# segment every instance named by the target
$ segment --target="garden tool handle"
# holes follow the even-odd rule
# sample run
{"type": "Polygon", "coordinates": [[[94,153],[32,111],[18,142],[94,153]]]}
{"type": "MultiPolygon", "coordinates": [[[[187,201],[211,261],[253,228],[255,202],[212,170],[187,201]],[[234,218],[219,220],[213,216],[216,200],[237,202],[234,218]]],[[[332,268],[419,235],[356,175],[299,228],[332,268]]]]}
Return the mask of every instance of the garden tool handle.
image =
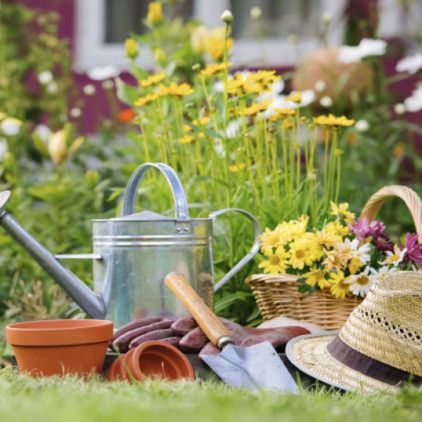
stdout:
{"type": "Polygon", "coordinates": [[[209,218],[215,219],[221,215],[230,212],[236,212],[240,213],[246,217],[252,222],[254,230],[254,241],[248,253],[231,268],[229,272],[224,275],[214,286],[214,292],[218,291],[221,287],[225,284],[248,263],[259,252],[260,246],[260,236],[262,233],[261,227],[256,219],[252,214],[245,210],[238,208],[226,208],[214,212],[209,215],[209,218]]]}
{"type": "Polygon", "coordinates": [[[146,172],[152,168],[158,169],[165,177],[170,187],[173,197],[176,221],[185,222],[190,220],[188,208],[187,200],[181,181],[173,169],[165,163],[145,163],[137,168],[130,178],[124,193],[122,213],[123,216],[129,215],[134,213],[136,195],[138,190],[139,185],[143,178],[146,172]]]}
{"type": "Polygon", "coordinates": [[[210,341],[221,349],[226,345],[233,342],[229,331],[221,321],[204,302],[193,288],[188,282],[186,278],[183,274],[176,272],[172,272],[165,277],[165,284],[176,296],[190,313],[210,341]]]}

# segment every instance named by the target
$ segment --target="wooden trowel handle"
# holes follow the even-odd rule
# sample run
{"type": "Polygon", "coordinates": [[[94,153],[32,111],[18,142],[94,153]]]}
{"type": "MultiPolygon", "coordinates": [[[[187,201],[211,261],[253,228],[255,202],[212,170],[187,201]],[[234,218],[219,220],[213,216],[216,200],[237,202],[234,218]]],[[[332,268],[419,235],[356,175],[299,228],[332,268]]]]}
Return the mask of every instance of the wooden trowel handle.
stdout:
{"type": "Polygon", "coordinates": [[[232,339],[228,330],[221,321],[204,302],[188,282],[185,276],[180,273],[174,272],[169,274],[165,278],[165,284],[178,298],[196,321],[211,342],[221,348],[223,348],[227,343],[232,343],[232,339]]]}

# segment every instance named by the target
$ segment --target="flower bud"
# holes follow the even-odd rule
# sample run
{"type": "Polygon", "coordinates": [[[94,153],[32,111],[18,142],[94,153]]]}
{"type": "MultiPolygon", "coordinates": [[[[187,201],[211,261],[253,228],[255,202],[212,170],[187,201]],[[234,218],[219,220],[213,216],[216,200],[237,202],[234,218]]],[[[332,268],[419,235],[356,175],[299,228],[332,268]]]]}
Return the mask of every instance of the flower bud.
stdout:
{"type": "Polygon", "coordinates": [[[233,16],[230,10],[225,10],[221,15],[220,20],[227,25],[230,25],[233,21],[233,16]]]}
{"type": "Polygon", "coordinates": [[[149,3],[148,8],[147,21],[152,24],[156,24],[163,20],[162,4],[159,2],[151,2],[153,3],[149,3]]]}
{"type": "Polygon", "coordinates": [[[125,52],[128,58],[133,59],[131,60],[136,59],[139,53],[137,41],[136,40],[132,38],[128,38],[125,42],[125,52]]]}
{"type": "Polygon", "coordinates": [[[262,9],[259,7],[255,6],[250,9],[250,15],[251,19],[255,20],[259,20],[262,16],[262,9]]]}

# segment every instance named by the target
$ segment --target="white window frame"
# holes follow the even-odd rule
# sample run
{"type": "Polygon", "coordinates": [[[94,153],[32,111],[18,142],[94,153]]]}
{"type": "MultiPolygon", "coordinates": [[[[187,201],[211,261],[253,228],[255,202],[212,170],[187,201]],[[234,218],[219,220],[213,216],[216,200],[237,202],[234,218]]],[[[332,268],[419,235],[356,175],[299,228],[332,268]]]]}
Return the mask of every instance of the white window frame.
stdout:
{"type": "MultiPolygon", "coordinates": [[[[77,0],[76,5],[75,70],[82,72],[97,66],[113,65],[123,70],[127,68],[128,61],[124,53],[123,43],[108,44],[104,42],[104,32],[105,0],[77,0]]],[[[304,54],[320,46],[317,37],[300,40],[293,44],[282,38],[270,38],[258,41],[252,40],[236,40],[232,52],[231,62],[236,66],[294,66],[304,54]]],[[[194,0],[194,17],[203,22],[206,26],[211,27],[221,26],[220,15],[229,5],[229,0],[194,0]]],[[[329,35],[329,45],[336,45],[340,43],[343,32],[342,11],[346,0],[322,0],[321,15],[328,12],[332,18],[332,29],[329,35]]],[[[150,52],[143,50],[137,60],[139,65],[147,68],[153,66],[153,59],[150,52]]]]}

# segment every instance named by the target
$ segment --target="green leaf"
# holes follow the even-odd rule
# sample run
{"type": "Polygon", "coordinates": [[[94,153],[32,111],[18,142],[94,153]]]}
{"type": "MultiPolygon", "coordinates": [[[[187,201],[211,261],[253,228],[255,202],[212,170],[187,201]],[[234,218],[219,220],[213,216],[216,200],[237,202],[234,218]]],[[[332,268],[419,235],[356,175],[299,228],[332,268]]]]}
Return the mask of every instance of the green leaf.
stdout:
{"type": "Polygon", "coordinates": [[[120,100],[126,104],[130,106],[132,106],[135,101],[139,96],[138,89],[133,86],[129,85],[125,83],[120,79],[116,79],[117,95],[120,100]]]}

